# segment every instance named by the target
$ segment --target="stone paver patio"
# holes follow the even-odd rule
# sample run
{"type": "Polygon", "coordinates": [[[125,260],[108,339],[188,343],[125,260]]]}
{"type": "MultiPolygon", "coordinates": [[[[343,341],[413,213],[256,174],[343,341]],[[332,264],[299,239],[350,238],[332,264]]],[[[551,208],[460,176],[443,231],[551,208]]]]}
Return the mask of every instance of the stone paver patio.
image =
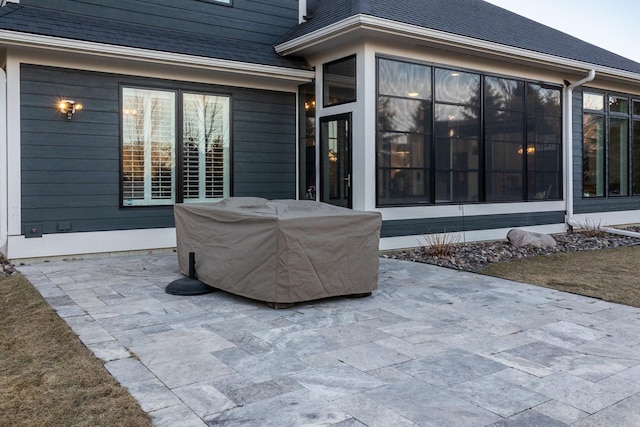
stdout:
{"type": "Polygon", "coordinates": [[[274,310],[261,303],[220,292],[190,298],[165,294],[164,287],[179,276],[175,253],[40,263],[19,268],[122,385],[128,388],[157,426],[413,426],[640,426],[640,309],[513,282],[421,264],[381,259],[378,289],[371,297],[359,299],[337,298],[300,304],[290,309],[274,310]]]}

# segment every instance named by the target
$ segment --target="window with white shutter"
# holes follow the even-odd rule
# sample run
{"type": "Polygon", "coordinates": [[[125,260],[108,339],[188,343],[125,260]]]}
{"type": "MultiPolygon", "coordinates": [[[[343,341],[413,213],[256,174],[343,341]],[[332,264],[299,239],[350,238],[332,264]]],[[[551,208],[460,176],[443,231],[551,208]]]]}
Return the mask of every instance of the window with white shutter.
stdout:
{"type": "Polygon", "coordinates": [[[130,206],[170,205],[177,202],[215,201],[229,196],[230,97],[224,96],[139,88],[122,88],[122,205],[130,206]],[[176,104],[182,106],[182,122],[178,124],[176,104]]]}

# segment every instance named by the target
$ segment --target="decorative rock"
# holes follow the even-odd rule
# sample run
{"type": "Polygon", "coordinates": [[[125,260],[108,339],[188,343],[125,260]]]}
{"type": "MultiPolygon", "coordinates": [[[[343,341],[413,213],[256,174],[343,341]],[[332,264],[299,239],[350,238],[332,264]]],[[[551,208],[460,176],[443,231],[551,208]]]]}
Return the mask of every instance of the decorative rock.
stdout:
{"type": "MultiPolygon", "coordinates": [[[[453,251],[447,256],[441,257],[425,254],[421,248],[415,248],[383,255],[383,257],[431,264],[454,269],[474,272],[493,263],[513,260],[542,255],[549,255],[561,252],[570,252],[605,249],[636,245],[640,245],[640,239],[638,238],[606,233],[598,237],[591,237],[584,233],[576,232],[565,234],[557,234],[553,236],[557,242],[557,246],[544,248],[538,248],[530,246],[518,248],[511,244],[506,240],[463,243],[453,245],[453,251]]],[[[640,225],[626,228],[630,231],[640,232],[640,225]]]]}
{"type": "Polygon", "coordinates": [[[531,246],[541,248],[555,247],[557,243],[553,237],[549,235],[516,229],[513,229],[508,232],[507,237],[510,243],[516,247],[531,246]]]}

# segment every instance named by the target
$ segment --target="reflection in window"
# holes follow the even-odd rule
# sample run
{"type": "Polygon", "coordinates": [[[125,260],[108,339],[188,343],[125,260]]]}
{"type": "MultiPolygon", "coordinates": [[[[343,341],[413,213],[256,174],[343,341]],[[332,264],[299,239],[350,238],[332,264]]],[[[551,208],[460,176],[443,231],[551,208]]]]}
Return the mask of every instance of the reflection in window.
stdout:
{"type": "Polygon", "coordinates": [[[604,95],[600,94],[591,93],[585,92],[583,96],[583,107],[585,110],[604,111],[604,95]]]}
{"type": "Polygon", "coordinates": [[[527,191],[529,200],[542,199],[559,199],[561,195],[562,178],[561,173],[562,116],[561,109],[561,95],[558,89],[537,84],[527,83],[527,92],[526,109],[527,115],[527,191]]]}
{"type": "Polygon", "coordinates": [[[378,169],[377,184],[378,204],[383,205],[395,205],[429,203],[431,199],[430,163],[431,114],[431,67],[403,62],[379,59],[379,85],[377,138],[378,150],[378,169]]]}
{"type": "Polygon", "coordinates": [[[629,104],[628,99],[620,97],[614,96],[609,96],[609,111],[619,113],[628,114],[628,106],[629,104]]]}
{"type": "Polygon", "coordinates": [[[604,144],[604,117],[599,115],[585,114],[583,117],[583,193],[584,197],[600,197],[604,196],[605,153],[604,144]]]}
{"type": "Polygon", "coordinates": [[[175,131],[175,92],[142,89],[124,88],[122,118],[123,127],[122,160],[122,185],[123,203],[127,206],[135,205],[172,204],[175,200],[175,171],[174,156],[176,144],[175,131]]]}
{"type": "Polygon", "coordinates": [[[328,63],[323,66],[323,94],[324,106],[328,106],[356,101],[356,57],[352,56],[347,58],[328,63]]]}
{"type": "Polygon", "coordinates": [[[614,196],[624,196],[628,195],[628,120],[619,118],[611,117],[609,127],[609,176],[608,187],[609,195],[614,196]]]}
{"type": "Polygon", "coordinates": [[[525,137],[524,90],[525,86],[524,82],[502,78],[486,77],[484,93],[485,124],[486,164],[486,195],[487,201],[515,201],[524,199],[525,167],[527,156],[535,154],[525,146],[525,137]]]}
{"type": "Polygon", "coordinates": [[[378,205],[405,205],[425,203],[443,203],[513,201],[561,198],[561,153],[561,90],[557,87],[446,69],[430,68],[424,65],[378,58],[378,162],[377,189],[378,205]],[[433,82],[432,91],[427,84],[433,82]]]}
{"type": "Polygon", "coordinates": [[[402,97],[408,97],[416,99],[431,100],[431,67],[423,65],[384,59],[379,59],[378,66],[378,90],[380,95],[388,95],[402,97]]]}
{"type": "Polygon", "coordinates": [[[479,109],[470,107],[441,104],[435,104],[435,134],[436,202],[466,202],[479,200],[479,176],[480,158],[479,135],[480,128],[479,109]]]}
{"type": "Polygon", "coordinates": [[[435,101],[458,104],[473,105],[478,106],[480,101],[480,75],[450,70],[440,69],[436,69],[435,78],[435,101]]]}
{"type": "Polygon", "coordinates": [[[299,144],[299,181],[300,199],[316,200],[316,122],[315,115],[316,111],[315,88],[315,83],[301,85],[299,89],[299,133],[300,137],[299,144]]]}
{"type": "Polygon", "coordinates": [[[211,95],[136,88],[122,88],[122,175],[121,188],[123,206],[167,205],[179,202],[219,200],[229,195],[229,147],[230,101],[228,97],[211,95]],[[182,157],[182,176],[176,174],[176,161],[182,157]],[[182,105],[181,122],[177,121],[177,104],[182,105]]]}
{"type": "Polygon", "coordinates": [[[224,198],[229,196],[229,169],[228,165],[229,153],[229,97],[184,93],[183,98],[183,192],[184,202],[203,201],[210,201],[224,198]]]}

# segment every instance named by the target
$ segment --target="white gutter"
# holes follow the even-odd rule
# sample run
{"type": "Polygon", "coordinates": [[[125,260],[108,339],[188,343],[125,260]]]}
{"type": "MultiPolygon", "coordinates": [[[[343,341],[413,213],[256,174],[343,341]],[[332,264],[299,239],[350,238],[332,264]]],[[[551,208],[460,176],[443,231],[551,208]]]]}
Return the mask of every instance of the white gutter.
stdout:
{"type": "Polygon", "coordinates": [[[360,30],[366,30],[410,38],[418,42],[434,43],[456,47],[461,47],[467,50],[487,53],[511,59],[517,58],[523,60],[553,66],[555,70],[561,68],[574,72],[593,69],[600,74],[631,81],[637,84],[640,79],[640,73],[627,71],[548,54],[460,35],[366,15],[360,14],[345,19],[294,39],[275,46],[276,52],[286,56],[320,44],[329,40],[360,30]]]}
{"type": "Polygon", "coordinates": [[[0,30],[0,44],[5,45],[25,47],[32,47],[48,50],[87,54],[97,56],[128,59],[149,62],[193,67],[213,71],[220,71],[240,74],[271,77],[285,80],[311,82],[315,76],[315,72],[311,70],[305,70],[214,58],[145,49],[53,37],[6,30],[0,30]]]}
{"type": "MultiPolygon", "coordinates": [[[[574,213],[573,174],[573,93],[574,89],[594,80],[596,73],[595,69],[591,69],[586,77],[574,83],[570,84],[566,87],[565,96],[565,134],[566,147],[565,152],[566,190],[566,213],[565,220],[568,226],[572,229],[574,227],[581,228],[588,224],[580,224],[573,216],[574,213]]],[[[607,227],[598,226],[598,229],[607,233],[616,234],[631,237],[640,238],[640,233],[607,227]]]]}
{"type": "Polygon", "coordinates": [[[0,251],[4,250],[8,239],[8,153],[7,130],[7,81],[6,72],[0,67],[0,251]]]}

